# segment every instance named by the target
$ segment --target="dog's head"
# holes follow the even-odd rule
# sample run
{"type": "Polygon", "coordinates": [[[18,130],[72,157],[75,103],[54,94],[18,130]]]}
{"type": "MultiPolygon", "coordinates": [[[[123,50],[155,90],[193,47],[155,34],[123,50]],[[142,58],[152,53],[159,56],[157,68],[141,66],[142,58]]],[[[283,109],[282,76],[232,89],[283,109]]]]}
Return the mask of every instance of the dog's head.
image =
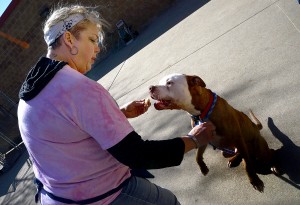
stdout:
{"type": "Polygon", "coordinates": [[[202,89],[206,87],[205,83],[200,77],[196,76],[191,76],[183,74],[172,74],[167,76],[160,80],[159,85],[153,85],[149,87],[150,96],[155,100],[158,100],[153,104],[157,110],[172,109],[181,109],[186,111],[192,114],[199,114],[200,111],[194,106],[201,96],[202,89]]]}

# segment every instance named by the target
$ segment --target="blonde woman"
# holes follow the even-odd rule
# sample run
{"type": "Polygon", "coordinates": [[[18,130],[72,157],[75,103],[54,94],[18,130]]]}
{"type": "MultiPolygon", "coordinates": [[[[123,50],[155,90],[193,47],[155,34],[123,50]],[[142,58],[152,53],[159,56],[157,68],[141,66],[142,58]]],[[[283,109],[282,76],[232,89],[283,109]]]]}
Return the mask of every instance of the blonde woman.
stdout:
{"type": "Polygon", "coordinates": [[[37,63],[30,70],[22,86],[19,94],[20,98],[18,112],[19,126],[22,138],[33,162],[33,169],[38,185],[38,192],[36,196],[36,203],[39,199],[42,204],[50,205],[71,204],[120,204],[124,205],[147,204],[180,204],[171,192],[156,185],[141,177],[133,176],[130,171],[135,168],[154,169],[179,165],[183,159],[184,153],[193,149],[202,144],[207,144],[213,137],[214,127],[210,122],[194,128],[189,133],[192,138],[185,136],[163,141],[144,141],[134,130],[126,118],[136,117],[146,112],[150,105],[145,104],[144,100],[133,101],[120,108],[116,104],[113,98],[100,84],[87,78],[83,74],[90,70],[100,50],[98,46],[103,38],[102,27],[105,22],[94,9],[76,5],[63,7],[53,11],[44,26],[44,39],[48,46],[48,52],[46,57],[41,57],[37,63]]]}

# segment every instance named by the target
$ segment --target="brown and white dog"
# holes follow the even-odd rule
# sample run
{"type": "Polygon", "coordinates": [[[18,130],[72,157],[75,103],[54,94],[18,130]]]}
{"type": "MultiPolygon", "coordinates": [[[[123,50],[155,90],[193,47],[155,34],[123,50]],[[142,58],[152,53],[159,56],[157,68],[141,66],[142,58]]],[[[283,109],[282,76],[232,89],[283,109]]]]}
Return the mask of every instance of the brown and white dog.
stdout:
{"type": "MultiPolygon", "coordinates": [[[[230,157],[228,164],[229,167],[233,167],[238,166],[243,159],[245,163],[245,168],[249,179],[254,188],[261,192],[264,190],[264,182],[258,177],[257,173],[271,173],[271,169],[276,170],[273,166],[273,154],[274,150],[270,149],[266,141],[261,135],[259,130],[263,128],[261,124],[250,110],[250,116],[254,122],[251,121],[247,115],[235,109],[222,98],[216,95],[210,90],[206,88],[206,85],[200,77],[181,74],[172,74],[163,78],[158,85],[149,87],[150,96],[156,101],[154,105],[157,110],[172,109],[179,109],[184,110],[192,116],[192,126],[194,126],[195,118],[205,118],[205,114],[207,119],[215,124],[218,137],[210,143],[215,147],[223,151],[224,157],[230,157]]],[[[203,160],[203,154],[207,146],[207,144],[197,150],[196,160],[203,174],[206,175],[209,170],[203,160]]]]}

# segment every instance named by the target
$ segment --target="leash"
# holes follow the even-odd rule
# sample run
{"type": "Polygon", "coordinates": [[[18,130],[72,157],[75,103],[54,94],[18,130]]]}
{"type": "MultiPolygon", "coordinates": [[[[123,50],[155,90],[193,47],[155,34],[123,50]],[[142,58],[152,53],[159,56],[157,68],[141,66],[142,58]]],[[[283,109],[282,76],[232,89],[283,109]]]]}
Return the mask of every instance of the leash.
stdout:
{"type": "Polygon", "coordinates": [[[128,184],[131,177],[129,177],[120,184],[120,185],[113,189],[105,193],[95,197],[83,200],[77,201],[72,200],[57,196],[45,190],[41,181],[36,178],[35,177],[34,182],[36,185],[37,191],[35,195],[35,202],[38,203],[39,199],[40,192],[43,190],[50,198],[56,201],[67,204],[77,204],[82,205],[91,204],[101,200],[115,193],[120,190],[127,184],[128,184]]]}
{"type": "MultiPolygon", "coordinates": [[[[217,101],[217,97],[218,97],[216,93],[212,92],[212,95],[211,95],[208,103],[206,107],[201,114],[197,116],[193,115],[191,115],[191,118],[194,120],[195,124],[195,125],[199,125],[204,123],[204,122],[208,121],[209,118],[215,106],[217,101]]],[[[214,145],[210,142],[209,143],[214,149],[218,149],[226,153],[231,155],[236,154],[234,150],[229,149],[225,148],[220,148],[214,145]]]]}

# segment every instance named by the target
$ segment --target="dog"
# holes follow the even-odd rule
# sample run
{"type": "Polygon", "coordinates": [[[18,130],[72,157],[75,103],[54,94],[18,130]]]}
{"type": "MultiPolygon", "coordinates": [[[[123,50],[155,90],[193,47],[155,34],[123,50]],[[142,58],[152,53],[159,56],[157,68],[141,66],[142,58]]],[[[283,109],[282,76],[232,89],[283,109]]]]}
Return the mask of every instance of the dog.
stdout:
{"type": "MultiPolygon", "coordinates": [[[[153,85],[149,87],[149,93],[152,99],[156,100],[154,106],[157,110],[174,109],[187,111],[191,116],[191,123],[193,128],[199,121],[203,121],[210,120],[216,127],[217,137],[210,143],[213,147],[222,150],[224,157],[230,157],[228,164],[229,167],[236,167],[244,160],[246,172],[250,182],[257,191],[264,192],[264,182],[258,177],[257,173],[265,174],[269,174],[272,170],[277,171],[273,164],[274,149],[270,149],[265,139],[261,136],[260,132],[262,125],[250,109],[250,113],[251,121],[248,116],[229,105],[226,100],[217,95],[207,88],[205,83],[200,77],[182,74],[172,74],[162,78],[158,85],[153,85]]],[[[203,154],[207,146],[206,145],[197,149],[196,160],[203,175],[206,175],[209,171],[203,159],[203,154]]]]}

